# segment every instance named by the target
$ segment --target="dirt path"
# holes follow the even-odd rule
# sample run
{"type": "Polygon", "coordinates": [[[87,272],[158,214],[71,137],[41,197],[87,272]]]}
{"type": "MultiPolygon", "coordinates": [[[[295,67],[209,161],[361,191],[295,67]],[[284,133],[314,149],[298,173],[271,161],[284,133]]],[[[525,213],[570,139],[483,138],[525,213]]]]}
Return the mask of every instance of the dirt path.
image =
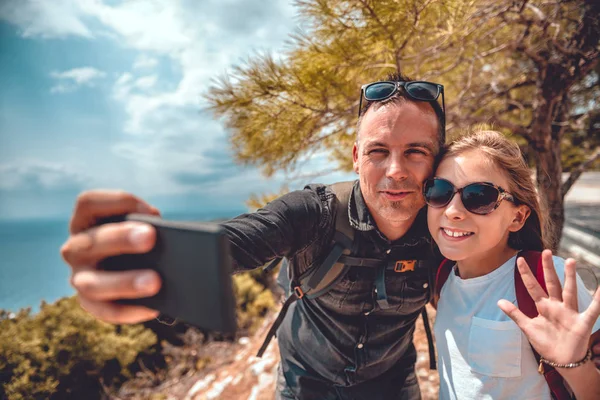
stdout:
{"type": "Polygon", "coordinates": [[[277,365],[279,361],[279,353],[276,339],[272,341],[261,359],[255,356],[265,335],[277,314],[273,311],[266,319],[253,338],[241,338],[236,345],[235,355],[229,363],[216,369],[211,368],[190,388],[185,399],[190,400],[208,400],[212,399],[235,400],[247,399],[252,400],[273,400],[277,365]]]}
{"type": "MultiPolygon", "coordinates": [[[[186,400],[208,400],[212,399],[235,400],[273,400],[275,387],[276,371],[279,360],[279,353],[276,339],[272,341],[262,358],[254,357],[265,335],[277,313],[272,311],[253,338],[242,338],[233,347],[233,351],[227,350],[232,356],[220,365],[209,368],[200,375],[194,376],[194,382],[188,385],[186,400]]],[[[439,380],[437,372],[429,369],[428,345],[422,321],[419,317],[415,332],[415,344],[418,353],[417,366],[417,375],[420,383],[423,400],[430,400],[437,399],[439,380]]],[[[435,310],[428,306],[429,319],[432,324],[435,317],[435,310]]]]}

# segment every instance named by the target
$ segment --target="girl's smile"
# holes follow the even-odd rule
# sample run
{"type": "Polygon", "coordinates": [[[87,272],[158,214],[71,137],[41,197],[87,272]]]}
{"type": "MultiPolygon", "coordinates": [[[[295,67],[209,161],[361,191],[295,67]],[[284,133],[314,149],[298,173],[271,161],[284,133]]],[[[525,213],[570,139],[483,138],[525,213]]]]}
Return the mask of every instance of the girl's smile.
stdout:
{"type": "MultiPolygon", "coordinates": [[[[479,276],[489,273],[491,268],[497,267],[514,255],[516,250],[509,247],[508,242],[509,233],[520,230],[528,214],[526,206],[517,206],[509,201],[501,201],[497,207],[483,216],[467,210],[461,200],[465,197],[456,193],[445,206],[428,207],[428,227],[440,250],[445,257],[458,262],[460,275],[465,278],[479,276]]],[[[459,189],[476,182],[487,182],[510,192],[510,185],[504,173],[480,150],[472,150],[444,158],[437,169],[436,177],[446,180],[459,189]]]]}
{"type": "Polygon", "coordinates": [[[474,235],[474,232],[465,231],[463,230],[455,229],[444,227],[443,227],[439,229],[441,230],[444,237],[448,240],[455,240],[453,241],[465,240],[474,235]]]}

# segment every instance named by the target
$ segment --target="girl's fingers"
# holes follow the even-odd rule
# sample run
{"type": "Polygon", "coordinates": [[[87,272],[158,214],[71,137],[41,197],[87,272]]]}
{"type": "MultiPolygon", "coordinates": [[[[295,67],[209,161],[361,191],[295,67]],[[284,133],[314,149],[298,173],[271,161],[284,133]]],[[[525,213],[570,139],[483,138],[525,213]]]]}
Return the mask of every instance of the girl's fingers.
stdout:
{"type": "Polygon", "coordinates": [[[545,298],[547,298],[547,294],[545,292],[541,287],[532,273],[524,258],[520,257],[517,260],[517,264],[519,272],[522,278],[524,285],[528,292],[531,297],[536,303],[545,298]]]}
{"type": "Polygon", "coordinates": [[[497,304],[501,310],[515,322],[520,329],[524,331],[524,327],[525,327],[530,318],[524,314],[512,303],[507,300],[501,299],[503,300],[499,300],[497,304]]]}
{"type": "Polygon", "coordinates": [[[546,287],[550,298],[562,301],[562,287],[560,283],[559,279],[556,273],[553,261],[552,254],[551,250],[544,250],[542,253],[542,262],[546,287]]]}
{"type": "Polygon", "coordinates": [[[596,291],[593,297],[592,301],[587,309],[583,314],[583,316],[586,321],[590,326],[593,330],[593,326],[597,320],[600,315],[600,288],[596,290],[596,291]]]}
{"type": "Polygon", "coordinates": [[[578,312],[578,300],[577,296],[576,273],[576,261],[570,258],[565,261],[565,283],[562,295],[564,304],[570,309],[578,312]]]}

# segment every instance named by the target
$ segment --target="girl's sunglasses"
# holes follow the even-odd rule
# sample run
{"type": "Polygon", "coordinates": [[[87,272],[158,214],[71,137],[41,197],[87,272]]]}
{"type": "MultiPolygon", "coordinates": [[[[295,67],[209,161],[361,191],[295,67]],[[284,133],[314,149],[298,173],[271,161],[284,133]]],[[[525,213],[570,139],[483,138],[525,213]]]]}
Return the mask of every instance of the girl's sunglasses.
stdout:
{"type": "Polygon", "coordinates": [[[449,204],[456,193],[460,193],[461,200],[465,209],[472,213],[480,215],[485,215],[490,213],[496,209],[504,199],[514,203],[516,202],[514,196],[502,188],[491,183],[487,182],[480,182],[472,183],[461,188],[456,188],[452,183],[445,179],[439,178],[433,178],[426,181],[423,187],[423,193],[426,202],[430,207],[437,208],[445,207],[449,204]]]}
{"type": "Polygon", "coordinates": [[[442,97],[442,110],[445,114],[444,93],[444,89],[443,85],[435,83],[423,81],[397,82],[393,81],[382,81],[366,84],[361,87],[361,93],[359,105],[359,118],[362,111],[362,102],[363,96],[368,101],[382,101],[388,99],[398,91],[403,86],[407,95],[414,100],[431,102],[436,101],[441,93],[442,97]]]}

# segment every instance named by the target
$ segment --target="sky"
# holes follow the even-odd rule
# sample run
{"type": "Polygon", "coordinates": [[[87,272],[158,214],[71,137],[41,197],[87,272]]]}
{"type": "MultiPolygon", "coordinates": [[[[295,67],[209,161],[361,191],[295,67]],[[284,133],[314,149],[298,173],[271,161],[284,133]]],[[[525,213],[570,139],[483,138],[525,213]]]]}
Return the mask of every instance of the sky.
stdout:
{"type": "MultiPolygon", "coordinates": [[[[315,154],[292,176],[279,173],[267,180],[257,169],[234,164],[224,124],[204,109],[207,104],[202,96],[217,77],[226,75],[258,51],[283,56],[290,33],[299,28],[294,6],[289,1],[235,0],[145,0],[141,1],[91,0],[1,0],[0,5],[0,195],[0,219],[44,218],[65,217],[71,213],[77,194],[84,190],[101,188],[126,190],[135,194],[166,212],[216,213],[246,211],[245,201],[254,193],[277,192],[284,183],[291,189],[299,189],[308,182],[298,178],[328,168],[326,154],[315,154]]],[[[317,182],[325,183],[354,178],[353,174],[336,173],[318,177],[317,182]]]]}

